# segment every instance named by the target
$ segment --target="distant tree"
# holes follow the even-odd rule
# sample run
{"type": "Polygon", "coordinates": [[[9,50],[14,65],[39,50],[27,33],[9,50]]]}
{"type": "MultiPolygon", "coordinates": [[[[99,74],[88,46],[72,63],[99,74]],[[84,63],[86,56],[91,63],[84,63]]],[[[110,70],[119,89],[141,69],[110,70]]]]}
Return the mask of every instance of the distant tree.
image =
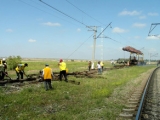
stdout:
{"type": "Polygon", "coordinates": [[[17,66],[17,64],[21,63],[22,59],[20,56],[9,56],[7,59],[7,63],[9,71],[10,70],[14,70],[17,66]]]}

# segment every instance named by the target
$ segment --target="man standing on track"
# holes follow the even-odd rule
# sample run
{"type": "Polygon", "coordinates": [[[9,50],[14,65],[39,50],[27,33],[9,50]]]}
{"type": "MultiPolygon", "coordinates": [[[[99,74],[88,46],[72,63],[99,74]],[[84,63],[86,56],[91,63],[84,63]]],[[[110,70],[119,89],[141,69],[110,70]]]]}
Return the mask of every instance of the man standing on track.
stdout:
{"type": "Polygon", "coordinates": [[[52,78],[53,80],[53,76],[52,69],[48,66],[50,65],[46,64],[44,69],[43,70],[42,77],[43,75],[44,82],[44,86],[46,90],[46,91],[50,89],[53,89],[51,83],[52,78]]]}
{"type": "Polygon", "coordinates": [[[64,77],[66,82],[68,82],[66,71],[66,63],[64,62],[63,61],[61,58],[58,64],[58,65],[60,69],[60,81],[62,81],[62,74],[64,77]]]}
{"type": "Polygon", "coordinates": [[[100,63],[102,71],[103,73],[103,70],[104,64],[102,60],[100,63]]]}
{"type": "Polygon", "coordinates": [[[88,65],[88,69],[90,72],[91,68],[91,63],[92,65],[91,61],[89,61],[88,65]]]}

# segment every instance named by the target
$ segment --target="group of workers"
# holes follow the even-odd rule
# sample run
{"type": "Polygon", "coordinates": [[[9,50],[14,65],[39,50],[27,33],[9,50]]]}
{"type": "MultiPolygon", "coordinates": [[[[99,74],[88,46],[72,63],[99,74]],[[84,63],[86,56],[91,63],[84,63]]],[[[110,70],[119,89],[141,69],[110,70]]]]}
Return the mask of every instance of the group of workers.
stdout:
{"type": "MultiPolygon", "coordinates": [[[[46,65],[45,63],[45,68],[43,70],[42,74],[44,82],[44,84],[46,91],[50,89],[54,89],[53,88],[51,84],[51,80],[53,79],[53,74],[52,70],[47,63],[46,65]]],[[[62,80],[63,75],[65,79],[65,82],[68,82],[66,70],[66,64],[61,58],[58,64],[58,65],[60,69],[60,75],[59,78],[61,82],[62,80]]]]}
{"type": "MultiPolygon", "coordinates": [[[[46,91],[50,89],[54,89],[53,88],[51,84],[51,80],[53,79],[53,74],[52,70],[49,66],[49,64],[45,64],[45,68],[42,71],[42,75],[44,82],[44,84],[46,91]]],[[[25,73],[24,69],[26,68],[24,67],[28,67],[28,64],[26,63],[24,64],[18,64],[16,68],[15,69],[17,77],[17,80],[25,78],[24,77],[24,74],[27,78],[28,77],[25,73]]],[[[59,80],[62,81],[62,77],[64,76],[65,82],[68,82],[66,70],[66,63],[61,59],[60,59],[58,64],[60,71],[59,80]]],[[[98,74],[101,74],[103,70],[104,64],[102,61],[98,61],[97,66],[98,74]]],[[[7,64],[5,59],[1,59],[3,60],[1,61],[3,65],[4,69],[4,73],[5,72],[5,71],[7,68],[7,64]]],[[[89,61],[88,66],[89,72],[91,69],[92,63],[93,62],[89,61]]],[[[4,78],[5,74],[3,76],[4,78]]]]}
{"type": "MultiPolygon", "coordinates": [[[[104,66],[104,63],[102,61],[98,61],[97,66],[98,74],[102,74],[104,66]]],[[[90,61],[88,63],[88,69],[90,72],[92,65],[93,65],[95,64],[90,61]]],[[[93,67],[93,69],[94,69],[94,68],[93,67]]]]}
{"type": "MultiPolygon", "coordinates": [[[[45,67],[42,71],[42,75],[44,82],[44,86],[46,91],[50,89],[54,89],[53,88],[51,84],[51,80],[53,79],[53,74],[52,70],[49,66],[49,64],[45,64],[45,67]]],[[[28,77],[25,73],[25,67],[28,67],[28,64],[26,63],[24,64],[18,64],[16,68],[15,69],[17,77],[17,80],[22,79],[23,79],[24,75],[27,77],[28,77]]],[[[62,80],[63,75],[65,79],[65,82],[68,82],[66,70],[66,63],[61,59],[60,58],[58,65],[60,69],[60,73],[59,78],[61,82],[62,80]]],[[[7,69],[7,64],[5,59],[1,59],[3,60],[1,61],[0,62],[2,62],[4,70],[5,73],[5,69],[7,69]]],[[[5,74],[4,73],[3,78],[4,78],[5,74]]]]}
{"type": "MultiPolygon", "coordinates": [[[[52,70],[49,66],[49,64],[45,64],[45,67],[42,71],[42,78],[43,76],[45,90],[48,91],[49,89],[53,89],[51,82],[51,81],[53,78],[53,74],[52,70]]],[[[58,64],[58,65],[60,69],[60,74],[59,78],[61,82],[62,80],[63,75],[64,77],[66,82],[68,82],[66,71],[66,64],[61,58],[58,64]]],[[[23,64],[18,64],[18,65],[15,70],[16,70],[17,75],[17,79],[19,79],[19,74],[21,77],[22,80],[23,78],[23,74],[26,75],[24,71],[24,68],[29,66],[28,65],[27,63],[23,64]]]]}

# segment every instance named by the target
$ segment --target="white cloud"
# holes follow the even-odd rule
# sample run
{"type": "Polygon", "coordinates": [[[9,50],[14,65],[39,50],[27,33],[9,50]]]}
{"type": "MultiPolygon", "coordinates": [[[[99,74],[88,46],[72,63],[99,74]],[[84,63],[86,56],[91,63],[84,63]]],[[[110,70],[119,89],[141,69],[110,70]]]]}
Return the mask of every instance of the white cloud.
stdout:
{"type": "Polygon", "coordinates": [[[158,16],[160,14],[156,13],[151,13],[151,12],[147,14],[150,16],[158,16]]]}
{"type": "Polygon", "coordinates": [[[7,29],[6,32],[13,32],[13,30],[11,29],[7,29]]]}
{"type": "Polygon", "coordinates": [[[145,39],[152,40],[160,40],[160,36],[149,36],[145,39]]]}
{"type": "Polygon", "coordinates": [[[134,22],[133,27],[142,28],[146,26],[146,24],[139,23],[135,23],[134,22]]]}
{"type": "Polygon", "coordinates": [[[142,16],[140,16],[139,19],[146,19],[146,16],[144,15],[142,16]]]}
{"type": "Polygon", "coordinates": [[[82,30],[79,28],[78,27],[77,32],[80,32],[82,30]]]}
{"type": "Polygon", "coordinates": [[[111,31],[114,33],[124,33],[128,31],[123,29],[122,29],[118,27],[116,27],[111,31]]]}
{"type": "Polygon", "coordinates": [[[29,39],[28,42],[35,42],[37,41],[33,39],[29,39]]]}
{"type": "Polygon", "coordinates": [[[129,15],[130,16],[140,15],[142,13],[135,10],[133,11],[129,11],[125,10],[119,13],[120,17],[121,16],[129,15]]]}
{"type": "Polygon", "coordinates": [[[43,25],[50,26],[62,26],[60,25],[62,24],[58,23],[47,22],[42,24],[45,24],[43,25]]]}

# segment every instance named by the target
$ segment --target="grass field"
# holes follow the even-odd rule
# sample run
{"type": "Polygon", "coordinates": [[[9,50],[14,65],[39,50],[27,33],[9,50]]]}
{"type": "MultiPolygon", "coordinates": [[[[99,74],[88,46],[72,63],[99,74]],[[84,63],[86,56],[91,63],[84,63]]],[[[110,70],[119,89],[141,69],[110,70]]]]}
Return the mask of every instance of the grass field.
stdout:
{"type": "MultiPolygon", "coordinates": [[[[4,87],[0,87],[0,120],[59,120],[99,120],[97,119],[106,120],[115,120],[119,114],[125,103],[125,99],[120,96],[118,98],[124,99],[123,102],[118,102],[113,101],[114,98],[110,100],[110,98],[115,90],[115,89],[119,88],[120,90],[124,90],[126,86],[129,82],[132,82],[132,86],[137,86],[138,84],[133,82],[135,78],[139,77],[143,73],[156,67],[157,66],[136,66],[132,67],[107,71],[104,71],[100,78],[77,78],[70,76],[67,78],[70,79],[81,82],[81,84],[77,85],[69,83],[57,81],[52,81],[52,83],[54,90],[45,91],[43,83],[33,84],[26,84],[25,86],[14,88],[13,92],[6,92],[11,90],[10,84],[4,87]]],[[[58,66],[57,67],[58,61],[23,61],[24,63],[26,62],[30,65],[26,69],[26,73],[31,73],[35,72],[35,73],[44,68],[45,63],[48,63],[55,72],[59,71],[58,66]]],[[[66,61],[68,70],[71,72],[76,71],[82,71],[87,70],[88,66],[88,62],[74,62],[66,61]]],[[[14,71],[8,71],[12,77],[16,77],[14,71]]],[[[112,67],[109,62],[105,62],[105,67],[112,67]]]]}

